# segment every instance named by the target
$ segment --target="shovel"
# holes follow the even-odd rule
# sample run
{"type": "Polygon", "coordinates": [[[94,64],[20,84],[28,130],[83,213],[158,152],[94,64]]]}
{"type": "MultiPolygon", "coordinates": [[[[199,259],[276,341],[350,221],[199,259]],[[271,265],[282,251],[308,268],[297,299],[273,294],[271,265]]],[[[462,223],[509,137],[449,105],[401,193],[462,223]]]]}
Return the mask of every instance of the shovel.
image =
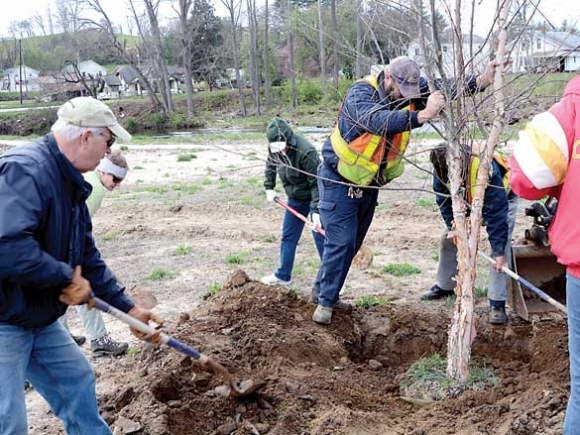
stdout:
{"type": "MultiPolygon", "coordinates": [[[[506,274],[520,283],[530,290],[542,299],[547,302],[554,307],[565,314],[567,314],[567,308],[562,304],[534,285],[514,272],[508,268],[504,266],[502,268],[502,272],[506,273],[506,274]]],[[[495,264],[496,262],[493,258],[484,253],[480,252],[479,253],[481,256],[492,264],[495,264]]]]}
{"type": "MultiPolygon", "coordinates": [[[[363,270],[367,269],[371,266],[373,258],[372,250],[363,244],[358,251],[353,259],[353,263],[357,269],[363,270]]],[[[278,198],[276,197],[274,201],[289,212],[301,220],[313,231],[315,231],[325,237],[326,233],[325,233],[324,229],[314,225],[310,220],[293,208],[278,198]]]]}
{"type": "MultiPolygon", "coordinates": [[[[209,357],[190,347],[184,343],[163,333],[159,333],[161,342],[199,361],[202,366],[208,367],[228,383],[228,390],[226,394],[235,397],[248,396],[264,386],[265,382],[255,382],[252,380],[240,381],[234,380],[232,374],[223,366],[209,357]]],[[[147,334],[158,332],[155,328],[127,314],[95,296],[91,296],[92,304],[94,308],[109,314],[133,328],[147,334]]]]}

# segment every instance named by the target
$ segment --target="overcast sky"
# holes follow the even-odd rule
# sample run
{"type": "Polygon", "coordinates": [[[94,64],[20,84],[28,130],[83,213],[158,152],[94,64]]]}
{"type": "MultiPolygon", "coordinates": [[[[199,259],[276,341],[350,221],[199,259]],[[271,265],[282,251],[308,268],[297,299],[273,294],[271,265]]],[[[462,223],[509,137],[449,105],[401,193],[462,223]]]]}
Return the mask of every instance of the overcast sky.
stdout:
{"type": "MultiPolygon", "coordinates": [[[[54,0],[0,0],[0,36],[9,36],[8,27],[12,21],[26,20],[37,14],[46,17],[49,4],[55,13],[54,0]]],[[[580,0],[540,0],[539,9],[553,25],[559,26],[564,18],[569,20],[576,28],[580,28],[580,0]]],[[[496,6],[498,0],[479,0],[476,7],[475,33],[484,34],[488,32],[491,26],[496,6]]],[[[128,14],[125,0],[100,0],[103,7],[114,21],[126,28],[126,18],[128,14]]],[[[175,17],[175,12],[170,8],[169,1],[165,1],[162,15],[166,18],[175,17]]],[[[217,15],[224,15],[225,10],[220,0],[213,0],[217,15]]],[[[447,0],[447,3],[455,4],[454,0],[447,0]]],[[[258,0],[257,4],[263,3],[263,0],[258,0]]],[[[471,0],[464,3],[471,4],[471,0]]],[[[535,16],[540,19],[540,14],[535,16]]]]}

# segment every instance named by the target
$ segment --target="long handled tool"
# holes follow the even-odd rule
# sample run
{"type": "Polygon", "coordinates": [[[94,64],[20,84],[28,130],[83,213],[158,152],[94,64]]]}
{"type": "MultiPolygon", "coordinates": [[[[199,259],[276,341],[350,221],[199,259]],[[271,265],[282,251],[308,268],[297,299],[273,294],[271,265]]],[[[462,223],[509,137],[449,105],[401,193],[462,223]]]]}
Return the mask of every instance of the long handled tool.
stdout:
{"type": "MultiPolygon", "coordinates": [[[[512,278],[519,282],[538,296],[562,312],[567,314],[567,310],[565,306],[531,283],[514,272],[508,268],[504,266],[502,267],[502,271],[512,278]]],[[[484,253],[480,252],[479,253],[481,256],[492,264],[495,264],[496,262],[493,258],[484,253]]]]}
{"type": "MultiPolygon", "coordinates": [[[[357,268],[362,270],[367,269],[371,266],[373,258],[372,250],[363,244],[353,259],[353,263],[357,268]]],[[[304,222],[311,230],[316,231],[323,236],[326,236],[325,230],[315,225],[308,219],[303,215],[293,208],[281,200],[280,198],[276,197],[274,201],[289,212],[304,222]]]]}
{"type": "MultiPolygon", "coordinates": [[[[236,381],[226,368],[209,357],[190,347],[184,343],[164,333],[160,333],[160,340],[165,344],[199,361],[202,366],[207,366],[222,378],[228,382],[230,390],[229,395],[236,397],[249,395],[265,385],[263,382],[255,382],[252,380],[240,381],[236,381]]],[[[97,297],[92,296],[93,307],[109,314],[133,328],[147,334],[151,334],[157,332],[155,328],[123,312],[97,297]]]]}

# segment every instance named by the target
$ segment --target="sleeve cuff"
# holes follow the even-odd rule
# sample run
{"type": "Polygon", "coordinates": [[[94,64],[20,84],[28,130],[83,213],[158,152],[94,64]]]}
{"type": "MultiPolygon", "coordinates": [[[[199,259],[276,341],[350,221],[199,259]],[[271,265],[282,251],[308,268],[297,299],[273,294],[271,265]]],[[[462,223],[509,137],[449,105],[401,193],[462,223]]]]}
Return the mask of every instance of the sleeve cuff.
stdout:
{"type": "Polygon", "coordinates": [[[113,298],[111,298],[108,302],[113,306],[126,313],[135,307],[135,303],[130,299],[122,292],[118,292],[113,298]]]}

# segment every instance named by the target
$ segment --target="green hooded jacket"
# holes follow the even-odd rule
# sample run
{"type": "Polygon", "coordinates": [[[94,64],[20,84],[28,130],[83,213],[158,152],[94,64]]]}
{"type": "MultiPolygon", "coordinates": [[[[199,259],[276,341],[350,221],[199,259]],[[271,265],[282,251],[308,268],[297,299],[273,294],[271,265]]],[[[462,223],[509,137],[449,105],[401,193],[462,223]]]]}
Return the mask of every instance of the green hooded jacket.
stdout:
{"type": "Polygon", "coordinates": [[[267,129],[268,142],[286,141],[287,147],[285,152],[269,153],[266,164],[264,186],[266,190],[273,189],[276,185],[276,173],[280,178],[287,196],[292,199],[303,201],[311,200],[311,213],[318,213],[318,205],[319,197],[316,174],[321,161],[318,152],[313,145],[302,136],[295,134],[287,122],[280,118],[273,118],[270,122],[267,129]]]}

